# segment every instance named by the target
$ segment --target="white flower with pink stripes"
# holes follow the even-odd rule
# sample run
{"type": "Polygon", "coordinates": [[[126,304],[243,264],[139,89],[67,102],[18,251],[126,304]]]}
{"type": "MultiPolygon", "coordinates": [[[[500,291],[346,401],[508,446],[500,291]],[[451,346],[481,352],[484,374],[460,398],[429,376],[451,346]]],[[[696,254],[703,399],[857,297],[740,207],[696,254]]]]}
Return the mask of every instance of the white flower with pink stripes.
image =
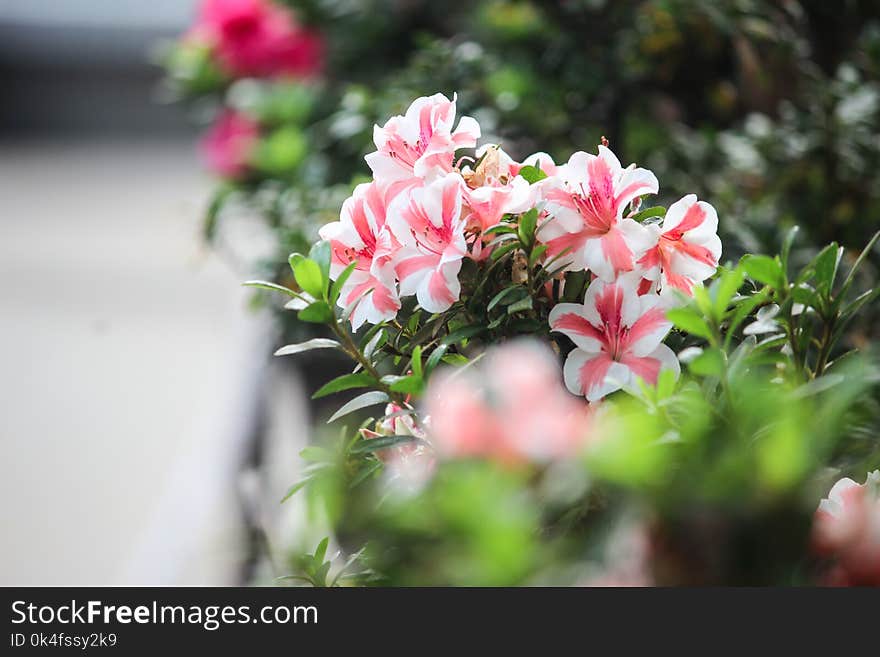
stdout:
{"type": "Polygon", "coordinates": [[[415,294],[421,307],[431,313],[443,312],[458,300],[461,288],[458,276],[467,248],[465,233],[466,222],[462,217],[462,193],[463,179],[456,173],[451,173],[426,186],[412,189],[398,197],[389,209],[388,225],[401,246],[395,257],[395,271],[400,283],[401,296],[415,294]]]}
{"type": "Polygon", "coordinates": [[[338,302],[339,306],[345,308],[356,302],[350,317],[352,328],[356,331],[364,322],[377,323],[394,318],[400,307],[393,265],[393,257],[398,247],[386,225],[387,191],[374,182],[358,185],[351,196],[343,204],[339,221],[324,225],[319,232],[321,238],[331,243],[331,277],[335,280],[352,262],[356,263],[355,268],[342,287],[338,302]]]}
{"type": "Polygon", "coordinates": [[[453,129],[456,111],[456,95],[451,101],[441,93],[432,96],[418,98],[408,108],[405,115],[392,117],[383,127],[374,126],[374,141],[378,150],[367,155],[365,159],[373,172],[375,179],[386,184],[415,182],[413,178],[429,181],[453,170],[454,153],[457,149],[474,147],[480,135],[480,127],[472,117],[461,117],[457,127],[453,129]]]}
{"type": "Polygon", "coordinates": [[[602,279],[610,282],[620,273],[634,270],[635,261],[652,245],[651,235],[647,229],[633,219],[624,217],[624,212],[633,201],[642,195],[658,193],[658,180],[652,172],[632,165],[624,169],[616,156],[605,146],[599,145],[598,156],[579,151],[573,154],[566,165],[559,167],[556,175],[546,181],[544,187],[545,209],[550,217],[540,228],[538,239],[548,245],[547,256],[552,257],[566,251],[564,259],[570,261],[569,270],[589,270],[602,279]]]}
{"type": "Polygon", "coordinates": [[[665,316],[659,295],[653,294],[637,295],[638,275],[627,275],[610,284],[596,278],[586,292],[584,304],[561,303],[555,306],[549,316],[550,329],[567,335],[577,346],[569,355],[564,366],[564,378],[567,387],[572,393],[585,396],[589,402],[596,401],[616,390],[634,387],[639,378],[649,384],[655,384],[662,369],[673,370],[677,376],[680,371],[678,360],[670,348],[661,343],[672,326],[665,316]]]}
{"type": "Polygon", "coordinates": [[[670,205],[662,223],[647,226],[654,236],[656,245],[651,248],[639,259],[638,264],[644,271],[644,279],[659,282],[660,289],[674,288],[691,295],[694,285],[712,276],[717,268],[722,248],[721,241],[717,234],[718,220],[716,211],[709,203],[698,201],[696,195],[691,194],[670,205]]]}

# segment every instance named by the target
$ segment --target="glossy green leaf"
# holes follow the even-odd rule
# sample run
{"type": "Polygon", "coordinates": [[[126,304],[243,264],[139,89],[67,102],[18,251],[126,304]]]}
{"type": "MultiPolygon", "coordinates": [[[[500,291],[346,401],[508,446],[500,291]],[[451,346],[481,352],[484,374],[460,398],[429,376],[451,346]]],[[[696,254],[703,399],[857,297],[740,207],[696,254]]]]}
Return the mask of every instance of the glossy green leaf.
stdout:
{"type": "Polygon", "coordinates": [[[772,287],[776,289],[781,289],[784,285],[784,280],[781,263],[775,258],[763,255],[755,255],[747,254],[741,259],[740,265],[749,277],[758,282],[772,287]]]}
{"type": "Polygon", "coordinates": [[[314,323],[330,323],[335,320],[335,316],[329,305],[323,301],[317,301],[299,311],[297,317],[302,321],[314,323]]]}
{"type": "Polygon", "coordinates": [[[337,377],[321,387],[312,396],[313,399],[321,398],[331,394],[352,389],[374,386],[377,382],[372,375],[365,372],[357,372],[359,373],[347,374],[337,377]]]}

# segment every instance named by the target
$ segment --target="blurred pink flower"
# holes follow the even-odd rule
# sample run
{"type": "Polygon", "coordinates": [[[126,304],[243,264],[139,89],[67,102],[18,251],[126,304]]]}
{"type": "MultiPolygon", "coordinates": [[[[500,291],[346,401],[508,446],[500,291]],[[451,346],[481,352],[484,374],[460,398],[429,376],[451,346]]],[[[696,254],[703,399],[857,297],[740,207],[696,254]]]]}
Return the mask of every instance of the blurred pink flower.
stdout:
{"type": "Polygon", "coordinates": [[[324,44],[321,36],[300,26],[290,10],[269,0],[203,0],[196,23],[190,34],[190,38],[204,41],[213,47],[220,62],[229,74],[236,76],[268,77],[287,76],[306,78],[317,74],[323,66],[324,44]]]}
{"type": "Polygon", "coordinates": [[[861,585],[880,586],[880,469],[869,474],[864,484],[860,485],[851,479],[844,478],[835,483],[826,498],[821,501],[815,513],[813,529],[813,548],[819,554],[832,559],[835,563],[828,577],[828,583],[839,585],[861,585]]]}
{"type": "Polygon", "coordinates": [[[247,173],[251,156],[259,138],[259,124],[245,114],[227,110],[220,115],[202,139],[200,146],[200,150],[207,167],[213,172],[225,178],[236,179],[247,173]]]}
{"type": "Polygon", "coordinates": [[[549,349],[539,343],[521,340],[488,350],[485,361],[468,369],[440,372],[432,378],[426,396],[427,411],[431,418],[430,437],[439,453],[452,458],[485,457],[508,463],[529,461],[542,462],[573,455],[588,440],[591,423],[589,410],[584,404],[567,393],[561,385],[556,357],[549,349]]]}
{"type": "MultiPolygon", "coordinates": [[[[372,439],[384,436],[414,436],[417,440],[412,442],[376,451],[376,457],[386,465],[386,474],[394,485],[409,492],[417,491],[431,478],[436,466],[436,458],[433,451],[427,442],[425,430],[415,422],[413,409],[408,406],[402,406],[390,402],[386,407],[384,417],[377,423],[376,430],[361,429],[361,435],[366,439],[372,439]]],[[[426,417],[422,421],[426,424],[431,421],[426,417]]]]}

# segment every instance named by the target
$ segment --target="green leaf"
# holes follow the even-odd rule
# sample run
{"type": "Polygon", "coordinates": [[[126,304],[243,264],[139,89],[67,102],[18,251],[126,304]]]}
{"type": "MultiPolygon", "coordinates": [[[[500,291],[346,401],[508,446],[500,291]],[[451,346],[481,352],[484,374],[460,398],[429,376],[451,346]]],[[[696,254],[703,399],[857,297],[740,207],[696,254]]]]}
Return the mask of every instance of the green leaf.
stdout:
{"type": "Polygon", "coordinates": [[[632,216],[632,219],[640,223],[649,218],[656,217],[663,217],[666,213],[666,208],[662,206],[653,206],[642,210],[632,216]]]}
{"type": "Polygon", "coordinates": [[[508,296],[515,292],[518,292],[522,295],[527,294],[527,290],[522,285],[516,284],[505,288],[495,295],[486,306],[487,312],[492,310],[494,308],[503,300],[508,296]]]}
{"type": "Polygon", "coordinates": [[[507,308],[507,314],[513,314],[522,311],[531,310],[533,306],[533,299],[530,297],[526,297],[516,302],[511,304],[507,308]]]}
{"type": "Polygon", "coordinates": [[[279,356],[290,355],[304,352],[316,349],[331,348],[340,348],[340,344],[335,340],[324,338],[315,338],[302,343],[287,345],[277,350],[274,355],[279,356]]]}
{"type": "Polygon", "coordinates": [[[331,306],[337,303],[342,288],[354,270],[357,264],[356,262],[352,262],[341,272],[335,281],[331,284],[328,300],[331,306]]]}
{"type": "Polygon", "coordinates": [[[411,360],[412,368],[414,375],[420,378],[422,377],[423,373],[421,356],[422,354],[422,349],[421,345],[417,345],[413,351],[411,360]]]}
{"type": "Polygon", "coordinates": [[[323,564],[329,542],[329,537],[325,537],[318,545],[315,551],[314,556],[314,560],[316,563],[323,564]]]}
{"type": "Polygon", "coordinates": [[[520,216],[517,233],[520,240],[524,246],[529,247],[534,243],[535,230],[537,225],[538,215],[537,209],[531,209],[520,216]]]}
{"type": "Polygon", "coordinates": [[[439,363],[449,348],[450,344],[442,344],[433,350],[427,361],[425,368],[425,376],[429,375],[439,363]]]}
{"type": "Polygon", "coordinates": [[[791,248],[800,228],[796,224],[787,233],[783,241],[781,252],[781,261],[783,269],[783,272],[787,278],[788,272],[788,267],[791,248]]]}
{"type": "Polygon", "coordinates": [[[365,372],[359,372],[340,376],[332,380],[321,387],[312,395],[312,399],[318,399],[334,393],[357,388],[369,387],[378,384],[373,376],[365,372]]]}
{"type": "Polygon", "coordinates": [[[335,316],[329,305],[323,301],[317,301],[299,311],[297,317],[302,321],[314,323],[330,323],[335,320],[335,316]]]}
{"type": "Polygon", "coordinates": [[[705,319],[692,308],[677,308],[666,311],[667,318],[674,323],[676,327],[690,334],[710,340],[713,336],[712,331],[705,319]]]}
{"type": "Polygon", "coordinates": [[[298,295],[296,292],[286,287],[270,282],[258,280],[248,280],[241,284],[244,286],[278,292],[285,294],[292,297],[297,297],[298,295]]]}
{"type": "Polygon", "coordinates": [[[585,271],[568,272],[565,277],[565,283],[562,295],[562,300],[566,302],[583,302],[583,298],[582,294],[585,286],[589,279],[589,274],[585,271]]]}
{"type": "Polygon", "coordinates": [[[349,488],[353,489],[368,479],[379,470],[383,468],[383,463],[378,460],[368,460],[365,465],[350,482],[349,488]]]}
{"type": "Polygon", "coordinates": [[[535,265],[547,250],[549,248],[547,244],[542,244],[535,247],[530,254],[528,262],[530,267],[534,267],[535,265]]]}
{"type": "Polygon", "coordinates": [[[394,392],[398,392],[408,394],[418,394],[422,391],[424,384],[421,376],[411,375],[387,375],[382,378],[382,382],[389,386],[390,390],[394,392]]]}
{"type": "Polygon", "coordinates": [[[709,348],[704,350],[701,354],[689,362],[688,366],[691,372],[697,375],[703,376],[720,377],[724,370],[724,355],[719,348],[709,348]]]}
{"type": "Polygon", "coordinates": [[[485,237],[491,235],[514,234],[517,232],[516,227],[512,225],[504,223],[500,223],[495,225],[484,231],[483,231],[482,235],[485,237]]]}
{"type": "Polygon", "coordinates": [[[518,241],[512,241],[499,247],[492,250],[490,258],[493,260],[498,260],[509,253],[518,248],[520,245],[518,241]]]}
{"type": "Polygon", "coordinates": [[[319,267],[325,286],[329,281],[329,277],[331,258],[331,245],[329,241],[322,240],[315,243],[311,248],[309,254],[309,259],[317,263],[319,267]]]}
{"type": "Polygon", "coordinates": [[[449,345],[458,343],[462,341],[473,337],[481,333],[485,330],[482,326],[474,325],[463,327],[445,336],[441,342],[443,344],[449,345]]]}
{"type": "Polygon", "coordinates": [[[818,304],[815,289],[806,283],[802,283],[791,287],[791,294],[793,301],[797,302],[809,307],[816,308],[818,304]]]}
{"type": "Polygon", "coordinates": [[[771,286],[775,289],[782,289],[784,286],[784,279],[781,264],[778,259],[763,255],[756,255],[746,254],[740,261],[740,265],[748,276],[754,280],[760,283],[771,286]]]}
{"type": "Polygon", "coordinates": [[[300,256],[296,261],[294,267],[294,275],[298,285],[305,291],[314,297],[319,299],[324,297],[324,281],[320,267],[317,262],[300,256]]]}
{"type": "Polygon", "coordinates": [[[335,413],[331,417],[327,422],[329,424],[346,415],[364,408],[388,402],[389,398],[386,393],[378,391],[371,391],[358,396],[353,399],[344,405],[335,413]]]}
{"type": "Polygon", "coordinates": [[[815,272],[816,287],[820,294],[824,292],[826,296],[831,293],[843,250],[836,242],[832,242],[823,249],[816,257],[811,264],[815,272]]]}
{"type": "Polygon", "coordinates": [[[352,447],[350,451],[355,454],[368,453],[397,446],[404,444],[411,443],[417,440],[416,437],[409,435],[392,435],[366,439],[359,441],[352,447]]]}
{"type": "Polygon", "coordinates": [[[718,278],[713,283],[710,288],[710,297],[713,298],[713,310],[716,321],[720,322],[724,315],[734,296],[742,285],[744,277],[742,270],[738,267],[731,270],[723,270],[718,278]]]}
{"type": "Polygon", "coordinates": [[[330,463],[333,459],[333,455],[328,449],[318,446],[311,445],[304,448],[299,452],[299,456],[303,459],[312,463],[330,463]]]}
{"type": "Polygon", "coordinates": [[[727,327],[727,334],[724,341],[725,349],[729,347],[736,331],[745,319],[753,312],[755,308],[763,303],[767,301],[767,296],[763,292],[759,292],[751,296],[746,297],[737,302],[736,307],[727,327]]]}
{"type": "Polygon", "coordinates": [[[533,184],[548,177],[547,174],[538,167],[531,165],[526,165],[519,170],[519,175],[526,180],[529,184],[533,184]]]}

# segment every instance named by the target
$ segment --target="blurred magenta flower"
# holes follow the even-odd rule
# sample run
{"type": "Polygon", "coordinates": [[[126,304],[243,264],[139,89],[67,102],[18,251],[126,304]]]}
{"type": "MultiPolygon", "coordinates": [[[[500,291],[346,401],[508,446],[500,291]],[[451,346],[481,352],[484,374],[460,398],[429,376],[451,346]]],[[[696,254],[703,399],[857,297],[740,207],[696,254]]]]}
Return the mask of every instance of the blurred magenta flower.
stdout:
{"type": "Polygon", "coordinates": [[[203,0],[196,23],[189,34],[190,39],[209,43],[226,72],[235,77],[268,77],[289,76],[307,79],[322,70],[324,55],[324,42],[320,35],[301,26],[289,9],[267,0],[203,0]]]}
{"type": "Polygon", "coordinates": [[[821,501],[815,513],[813,531],[813,547],[818,554],[833,559],[834,564],[827,578],[828,583],[836,585],[857,585],[880,586],[880,469],[869,474],[864,484],[860,485],[851,479],[844,478],[835,483],[826,498],[821,501]]]}
{"type": "Polygon", "coordinates": [[[576,454],[590,436],[592,417],[588,407],[565,391],[561,384],[557,359],[550,349],[537,342],[519,340],[489,350],[483,363],[473,368],[441,372],[432,378],[426,396],[427,412],[431,419],[430,437],[439,454],[452,458],[485,457],[507,463],[544,462],[576,454]]]}
{"type": "Polygon", "coordinates": [[[207,167],[213,172],[224,178],[236,179],[248,172],[250,160],[259,139],[259,125],[256,121],[244,114],[227,109],[219,116],[203,138],[200,145],[201,153],[207,167]]]}

